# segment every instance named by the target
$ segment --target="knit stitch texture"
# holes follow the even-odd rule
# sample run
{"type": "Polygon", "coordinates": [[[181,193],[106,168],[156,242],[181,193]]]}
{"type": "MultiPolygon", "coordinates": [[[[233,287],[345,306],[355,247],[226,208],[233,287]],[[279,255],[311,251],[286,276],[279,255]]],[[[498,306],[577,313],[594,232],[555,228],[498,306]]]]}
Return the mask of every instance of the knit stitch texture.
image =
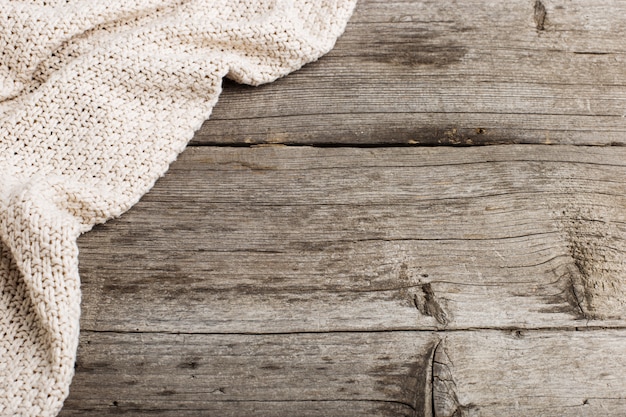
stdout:
{"type": "Polygon", "coordinates": [[[344,28],[357,0],[0,0],[0,416],[55,416],[69,392],[78,343],[80,304],[77,237],[92,227],[126,211],[153,186],[207,118],[216,103],[224,76],[239,82],[257,85],[275,80],[328,52],[344,28]]]}

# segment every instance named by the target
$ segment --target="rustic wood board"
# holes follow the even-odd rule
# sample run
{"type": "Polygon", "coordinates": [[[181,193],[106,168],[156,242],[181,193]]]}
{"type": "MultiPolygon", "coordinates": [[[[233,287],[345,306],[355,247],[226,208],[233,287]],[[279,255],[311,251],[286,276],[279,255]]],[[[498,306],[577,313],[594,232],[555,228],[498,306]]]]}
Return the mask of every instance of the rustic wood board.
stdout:
{"type": "Polygon", "coordinates": [[[532,416],[623,416],[626,405],[624,378],[626,374],[626,354],[624,349],[626,337],[624,330],[610,331],[568,332],[523,332],[515,331],[508,334],[492,332],[466,332],[447,335],[435,353],[434,360],[434,397],[439,416],[509,416],[513,417],[532,416]]]}
{"type": "Polygon", "coordinates": [[[584,326],[623,326],[626,318],[624,269],[626,211],[626,149],[519,145],[475,148],[339,149],[294,147],[230,148],[193,148],[184,153],[153,191],[125,215],[81,237],[81,273],[84,295],[83,329],[113,331],[222,332],[270,332],[362,330],[579,327],[584,326]]]}
{"type": "Polygon", "coordinates": [[[495,415],[622,415],[626,400],[623,376],[626,366],[624,254],[626,149],[572,146],[511,145],[467,148],[421,148],[199,147],[188,149],[142,201],[122,217],[97,228],[79,239],[83,298],[82,336],[75,379],[63,415],[195,415],[326,416],[367,415],[412,416],[495,415]]]}
{"type": "Polygon", "coordinates": [[[220,416],[425,416],[429,417],[476,416],[564,416],[621,416],[626,406],[624,379],[626,372],[626,353],[623,348],[626,332],[622,330],[581,332],[573,331],[484,331],[448,332],[444,335],[427,332],[390,332],[257,335],[235,335],[104,333],[83,332],[79,359],[72,392],[62,416],[123,414],[173,416],[209,415],[220,416]]]}
{"type": "Polygon", "coordinates": [[[431,408],[430,378],[423,373],[430,369],[435,341],[433,334],[417,335],[385,333],[290,334],[257,336],[242,335],[138,334],[82,332],[81,353],[74,382],[78,399],[75,403],[71,398],[66,402],[67,415],[80,415],[83,410],[105,414],[158,410],[165,415],[175,416],[180,411],[191,410],[200,415],[230,416],[253,415],[275,416],[296,415],[324,416],[331,415],[407,416],[414,415],[414,410],[431,408]]]}
{"type": "Polygon", "coordinates": [[[294,143],[303,144],[450,144],[523,143],[600,144],[626,144],[626,52],[622,35],[626,30],[626,1],[592,2],[584,0],[541,0],[387,1],[361,0],[343,36],[329,55],[282,80],[261,88],[242,87],[228,82],[212,117],[195,136],[194,144],[294,143]]]}

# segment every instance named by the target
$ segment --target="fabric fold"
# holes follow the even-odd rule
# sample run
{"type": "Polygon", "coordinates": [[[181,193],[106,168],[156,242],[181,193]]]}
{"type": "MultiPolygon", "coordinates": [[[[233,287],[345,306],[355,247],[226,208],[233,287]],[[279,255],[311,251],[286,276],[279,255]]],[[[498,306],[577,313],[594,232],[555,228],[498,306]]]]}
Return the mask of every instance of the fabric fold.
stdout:
{"type": "Polygon", "coordinates": [[[0,157],[0,364],[0,416],[55,416],[69,392],[76,352],[80,310],[77,237],[92,227],[126,211],[160,178],[211,112],[221,91],[222,78],[226,76],[253,86],[275,80],[328,52],[344,28],[357,0],[287,1],[283,0],[201,1],[113,0],[98,2],[87,0],[0,0],[0,157]]]}
{"type": "Polygon", "coordinates": [[[79,225],[74,217],[60,209],[54,202],[54,189],[46,180],[41,180],[20,186],[5,204],[0,221],[0,285],[2,292],[0,303],[4,316],[0,319],[2,334],[0,374],[2,378],[0,393],[8,405],[2,412],[6,415],[46,415],[51,410],[58,410],[69,391],[78,340],[78,319],[80,312],[80,298],[78,268],[78,251],[76,240],[79,234],[79,225]]]}
{"type": "Polygon", "coordinates": [[[122,19],[150,14],[159,8],[181,4],[183,0],[131,0],[120,2],[50,0],[44,1],[10,0],[1,3],[0,16],[0,49],[3,53],[3,58],[0,64],[0,100],[16,96],[22,91],[37,70],[38,65],[49,56],[60,46],[77,36],[100,25],[122,19]]]}

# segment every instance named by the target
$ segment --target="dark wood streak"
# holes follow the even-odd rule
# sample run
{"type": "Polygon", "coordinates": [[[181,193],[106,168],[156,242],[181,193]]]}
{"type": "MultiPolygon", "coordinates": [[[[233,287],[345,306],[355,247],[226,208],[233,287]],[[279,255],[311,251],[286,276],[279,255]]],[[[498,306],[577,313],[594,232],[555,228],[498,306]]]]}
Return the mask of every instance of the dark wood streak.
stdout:
{"type": "Polygon", "coordinates": [[[364,0],[360,3],[344,34],[327,56],[278,82],[259,88],[241,87],[228,82],[211,119],[204,124],[191,143],[198,145],[218,145],[270,143],[361,146],[390,144],[463,146],[508,143],[603,145],[624,144],[626,135],[626,81],[624,49],[620,34],[626,31],[626,6],[622,3],[590,3],[584,0],[547,2],[528,0],[515,2],[475,0],[459,1],[417,1],[381,2],[364,0]]]}

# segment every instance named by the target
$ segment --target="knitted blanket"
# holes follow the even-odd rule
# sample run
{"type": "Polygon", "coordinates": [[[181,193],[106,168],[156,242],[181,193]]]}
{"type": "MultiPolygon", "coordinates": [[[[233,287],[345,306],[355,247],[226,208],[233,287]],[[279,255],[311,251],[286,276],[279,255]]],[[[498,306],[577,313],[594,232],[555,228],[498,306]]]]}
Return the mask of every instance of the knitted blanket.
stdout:
{"type": "Polygon", "coordinates": [[[0,416],[55,416],[69,392],[78,341],[80,306],[77,236],[129,209],[164,173],[211,112],[220,94],[222,77],[253,85],[270,82],[329,52],[345,25],[357,0],[0,0],[0,416]]]}

